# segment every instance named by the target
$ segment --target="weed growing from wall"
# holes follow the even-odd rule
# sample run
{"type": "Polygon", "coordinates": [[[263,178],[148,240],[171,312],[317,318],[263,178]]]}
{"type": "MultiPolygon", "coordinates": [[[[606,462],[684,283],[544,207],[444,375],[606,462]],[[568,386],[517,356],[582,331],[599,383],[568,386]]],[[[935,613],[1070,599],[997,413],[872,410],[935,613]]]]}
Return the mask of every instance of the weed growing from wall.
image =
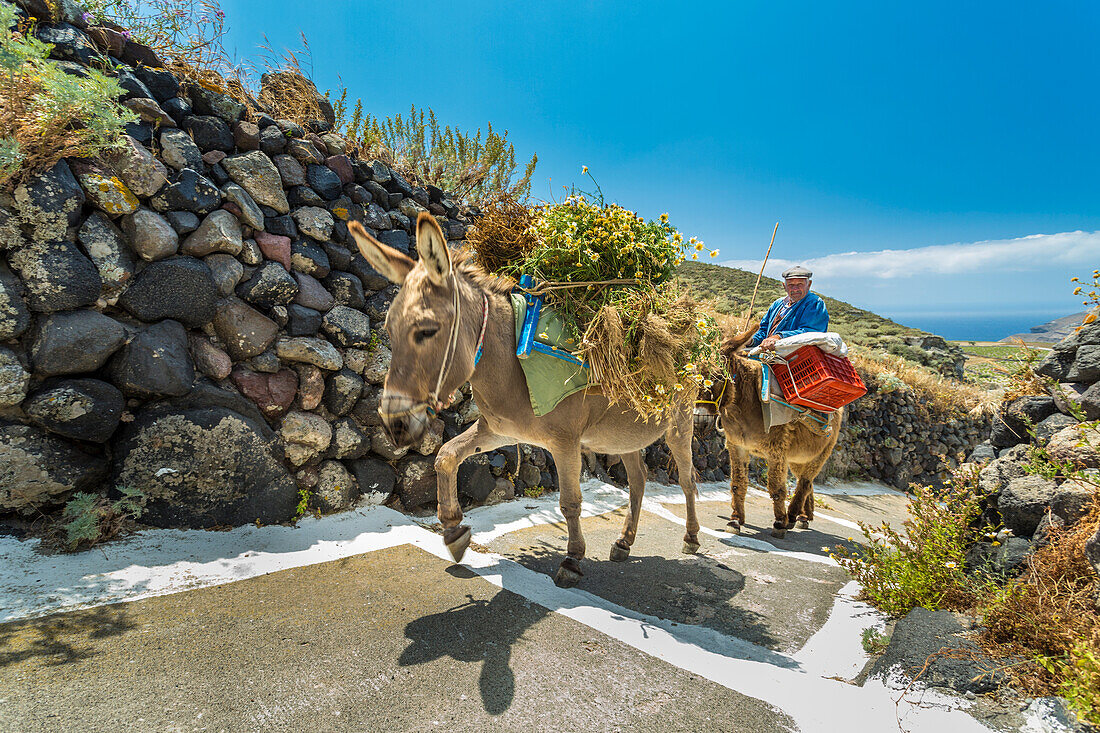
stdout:
{"type": "Polygon", "coordinates": [[[118,145],[125,125],[138,119],[135,114],[117,104],[117,99],[124,92],[115,80],[94,69],[88,68],[84,76],[69,75],[48,58],[51,46],[38,40],[27,25],[15,26],[16,17],[14,7],[0,2],[0,187],[26,175],[48,169],[63,157],[92,157],[104,150],[118,145]]]}
{"type": "Polygon", "coordinates": [[[83,547],[90,547],[112,538],[118,533],[125,519],[138,519],[144,512],[145,496],[140,490],[123,486],[118,488],[123,497],[113,501],[102,495],[77,492],[66,505],[62,516],[66,521],[63,525],[67,546],[70,551],[83,547]]]}

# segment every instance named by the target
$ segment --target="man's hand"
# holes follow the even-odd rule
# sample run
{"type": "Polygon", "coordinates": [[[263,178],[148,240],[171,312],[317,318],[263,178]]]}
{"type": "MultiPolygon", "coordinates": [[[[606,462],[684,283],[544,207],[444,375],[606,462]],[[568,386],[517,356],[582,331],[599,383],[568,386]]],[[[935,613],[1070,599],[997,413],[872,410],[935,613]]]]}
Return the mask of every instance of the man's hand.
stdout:
{"type": "Polygon", "coordinates": [[[775,351],[775,345],[781,338],[777,335],[771,335],[762,340],[759,346],[761,350],[770,351],[775,351]]]}

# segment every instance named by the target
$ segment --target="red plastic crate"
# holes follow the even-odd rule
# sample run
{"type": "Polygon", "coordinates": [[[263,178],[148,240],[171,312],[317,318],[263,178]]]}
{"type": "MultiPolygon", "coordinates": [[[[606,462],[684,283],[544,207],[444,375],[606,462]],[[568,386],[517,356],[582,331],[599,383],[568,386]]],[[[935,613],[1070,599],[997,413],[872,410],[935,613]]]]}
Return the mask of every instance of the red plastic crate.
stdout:
{"type": "Polygon", "coordinates": [[[786,358],[790,370],[781,363],[769,365],[779,384],[785,400],[793,404],[819,410],[825,409],[836,410],[864,395],[868,391],[848,359],[828,354],[814,346],[804,346],[786,358]],[[791,379],[793,374],[794,384],[791,379]]]}

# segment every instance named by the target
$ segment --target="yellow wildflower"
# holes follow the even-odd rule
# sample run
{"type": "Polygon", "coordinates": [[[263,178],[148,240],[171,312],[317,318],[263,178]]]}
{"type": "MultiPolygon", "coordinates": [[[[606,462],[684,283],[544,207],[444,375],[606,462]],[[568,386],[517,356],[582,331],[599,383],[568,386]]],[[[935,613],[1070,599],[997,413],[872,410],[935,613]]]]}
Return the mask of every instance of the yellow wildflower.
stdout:
{"type": "Polygon", "coordinates": [[[711,250],[710,256],[713,258],[718,256],[719,252],[718,250],[713,250],[712,252],[711,250]]]}
{"type": "Polygon", "coordinates": [[[692,259],[694,260],[698,260],[698,255],[697,253],[693,253],[692,255],[692,259]]]}
{"type": "Polygon", "coordinates": [[[699,242],[694,245],[695,250],[697,251],[701,251],[704,247],[703,243],[699,242]]]}
{"type": "Polygon", "coordinates": [[[588,167],[586,166],[582,166],[582,175],[588,173],[588,167]]]}
{"type": "Polygon", "coordinates": [[[667,223],[669,218],[668,214],[663,212],[660,216],[660,221],[663,223],[667,223]]]}

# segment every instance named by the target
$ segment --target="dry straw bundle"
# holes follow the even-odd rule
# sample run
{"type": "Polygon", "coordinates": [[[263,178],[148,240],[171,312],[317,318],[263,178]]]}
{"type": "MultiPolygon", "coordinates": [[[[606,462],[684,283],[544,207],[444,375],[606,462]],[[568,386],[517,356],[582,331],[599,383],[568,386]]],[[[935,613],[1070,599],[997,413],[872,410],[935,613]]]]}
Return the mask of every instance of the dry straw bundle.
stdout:
{"type": "MultiPolygon", "coordinates": [[[[481,266],[490,273],[517,278],[530,274],[537,283],[533,291],[545,294],[547,304],[562,315],[580,348],[576,354],[588,363],[592,375],[612,401],[628,405],[647,418],[663,416],[679,393],[694,394],[709,383],[707,376],[723,372],[718,349],[724,320],[710,303],[694,299],[687,288],[673,279],[674,269],[683,259],[685,244],[663,214],[660,221],[650,223],[623,207],[578,193],[561,203],[530,208],[505,195],[490,203],[467,239],[481,266]]],[[[704,245],[692,239],[685,245],[702,252],[704,245]]]]}

